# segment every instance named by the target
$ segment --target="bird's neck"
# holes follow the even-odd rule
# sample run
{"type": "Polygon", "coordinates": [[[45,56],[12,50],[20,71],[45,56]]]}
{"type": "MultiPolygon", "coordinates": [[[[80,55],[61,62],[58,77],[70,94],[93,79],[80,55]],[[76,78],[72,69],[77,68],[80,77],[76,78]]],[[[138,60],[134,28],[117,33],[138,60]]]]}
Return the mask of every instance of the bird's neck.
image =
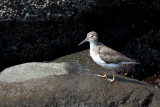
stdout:
{"type": "Polygon", "coordinates": [[[99,41],[90,41],[90,48],[93,48],[93,46],[97,46],[98,42],[99,41]]]}

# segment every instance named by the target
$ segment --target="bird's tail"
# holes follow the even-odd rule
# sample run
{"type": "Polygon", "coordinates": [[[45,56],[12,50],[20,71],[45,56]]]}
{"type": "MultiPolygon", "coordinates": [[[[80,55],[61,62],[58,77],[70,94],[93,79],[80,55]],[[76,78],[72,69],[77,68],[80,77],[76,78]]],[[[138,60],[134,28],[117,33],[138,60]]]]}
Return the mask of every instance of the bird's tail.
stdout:
{"type": "Polygon", "coordinates": [[[119,64],[141,64],[138,62],[122,62],[119,64]]]}

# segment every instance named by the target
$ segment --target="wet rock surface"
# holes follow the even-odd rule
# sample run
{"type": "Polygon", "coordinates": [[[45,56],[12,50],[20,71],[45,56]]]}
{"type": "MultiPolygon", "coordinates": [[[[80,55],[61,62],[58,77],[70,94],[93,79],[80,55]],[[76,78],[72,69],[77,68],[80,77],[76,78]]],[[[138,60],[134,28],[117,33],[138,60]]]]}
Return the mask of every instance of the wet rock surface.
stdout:
{"type": "Polygon", "coordinates": [[[147,1],[143,1],[133,0],[129,1],[121,0],[112,0],[114,1],[106,0],[101,1],[93,0],[56,0],[52,1],[48,0],[43,1],[37,0],[1,0],[0,3],[0,66],[0,71],[9,66],[21,63],[33,61],[38,61],[51,60],[56,58],[62,56],[82,50],[88,48],[88,44],[78,47],[77,46],[85,37],[87,32],[94,30],[98,32],[99,36],[99,40],[108,46],[123,53],[128,56],[142,63],[142,66],[135,71],[141,72],[137,74],[131,74],[127,76],[131,76],[134,75],[134,77],[141,80],[146,78],[147,76],[155,74],[159,74],[159,59],[155,59],[159,57],[159,42],[157,40],[156,45],[155,43],[148,40],[156,41],[159,36],[154,36],[154,35],[159,35],[160,15],[159,3],[157,0],[147,1]],[[147,53],[144,52],[143,48],[145,49],[149,49],[151,50],[147,53]],[[148,67],[152,71],[154,72],[149,72],[148,67]],[[151,30],[154,32],[150,34],[151,30]],[[136,39],[141,40],[137,42],[136,39]],[[148,71],[145,73],[143,72],[148,71]]]}
{"type": "MultiPolygon", "coordinates": [[[[57,63],[60,65],[68,65],[59,68],[64,68],[65,72],[68,71],[68,74],[64,74],[60,75],[51,74],[50,76],[46,76],[34,79],[30,79],[21,81],[7,83],[0,81],[0,106],[28,106],[32,107],[39,106],[55,106],[59,107],[64,106],[73,107],[84,106],[91,107],[89,106],[95,107],[99,106],[104,107],[108,106],[109,107],[117,106],[121,107],[140,107],[138,106],[144,107],[151,106],[158,107],[160,104],[159,100],[160,91],[156,89],[152,86],[143,82],[118,75],[116,77],[117,82],[110,84],[107,80],[103,78],[95,77],[95,74],[99,74],[101,72],[106,72],[104,71],[100,71],[95,67],[89,68],[85,64],[71,63],[57,63]]],[[[31,68],[33,73],[36,68],[31,68]]],[[[45,70],[52,72],[50,68],[45,70]]],[[[54,70],[58,69],[57,64],[54,70]]],[[[50,65],[46,63],[40,63],[46,65],[50,65]]],[[[109,77],[111,77],[110,73],[107,73],[109,77]]],[[[24,64],[19,66],[26,66],[24,64]]],[[[37,63],[38,68],[39,63],[37,63]]],[[[18,69],[21,70],[23,69],[18,69]]]]}

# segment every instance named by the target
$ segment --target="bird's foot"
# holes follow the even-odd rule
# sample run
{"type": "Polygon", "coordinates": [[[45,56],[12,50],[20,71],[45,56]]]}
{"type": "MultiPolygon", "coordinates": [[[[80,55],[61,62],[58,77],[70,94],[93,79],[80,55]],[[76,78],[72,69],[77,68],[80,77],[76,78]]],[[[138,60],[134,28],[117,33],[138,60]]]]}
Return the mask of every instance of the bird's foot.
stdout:
{"type": "Polygon", "coordinates": [[[94,76],[96,76],[104,78],[107,78],[107,75],[106,74],[102,75],[98,75],[100,74],[96,75],[94,76]]]}
{"type": "Polygon", "coordinates": [[[115,81],[115,79],[109,79],[108,77],[107,81],[108,79],[110,83],[116,82],[115,81]]]}

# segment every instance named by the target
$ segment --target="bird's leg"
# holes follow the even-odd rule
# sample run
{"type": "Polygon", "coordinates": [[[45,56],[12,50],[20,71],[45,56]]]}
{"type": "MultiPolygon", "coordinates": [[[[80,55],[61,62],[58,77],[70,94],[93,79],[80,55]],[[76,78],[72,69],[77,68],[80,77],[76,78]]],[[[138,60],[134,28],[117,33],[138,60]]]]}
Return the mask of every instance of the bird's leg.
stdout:
{"type": "Polygon", "coordinates": [[[111,82],[109,83],[115,82],[115,71],[113,71],[113,78],[111,79],[108,78],[108,80],[111,82]]]}
{"type": "Polygon", "coordinates": [[[98,75],[100,74],[96,75],[96,76],[104,78],[107,78],[107,75],[106,74],[102,75],[98,75]]]}

